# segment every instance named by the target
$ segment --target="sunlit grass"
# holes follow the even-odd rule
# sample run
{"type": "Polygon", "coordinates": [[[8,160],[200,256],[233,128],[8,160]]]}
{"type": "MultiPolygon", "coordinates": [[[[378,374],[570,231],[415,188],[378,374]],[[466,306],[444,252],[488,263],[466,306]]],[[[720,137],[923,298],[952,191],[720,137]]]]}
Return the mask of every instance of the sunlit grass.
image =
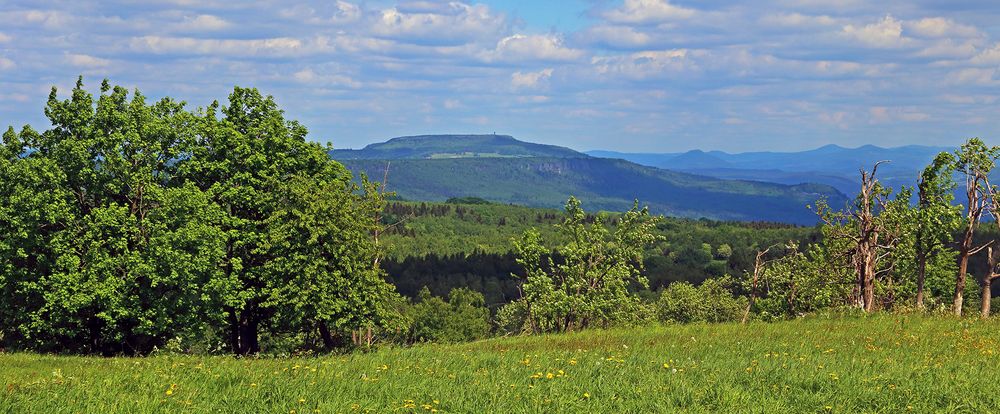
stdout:
{"type": "Polygon", "coordinates": [[[684,410],[696,412],[988,412],[1000,406],[998,346],[1000,320],[982,321],[927,317],[885,315],[872,317],[818,317],[774,324],[669,326],[585,332],[550,336],[505,338],[451,346],[427,346],[330,357],[242,360],[226,357],[164,356],[137,359],[44,356],[25,354],[0,354],[0,412],[89,413],[177,412],[280,413],[393,412],[661,412],[684,410]]]}

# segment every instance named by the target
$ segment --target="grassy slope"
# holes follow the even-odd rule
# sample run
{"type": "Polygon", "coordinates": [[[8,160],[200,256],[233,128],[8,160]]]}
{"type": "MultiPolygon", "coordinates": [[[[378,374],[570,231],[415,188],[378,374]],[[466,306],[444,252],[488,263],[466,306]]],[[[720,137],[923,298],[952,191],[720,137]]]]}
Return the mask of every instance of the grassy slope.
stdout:
{"type": "MultiPolygon", "coordinates": [[[[488,158],[478,159],[391,160],[389,188],[406,199],[440,201],[453,197],[475,196],[494,201],[540,207],[561,207],[568,196],[575,195],[594,209],[621,211],[628,209],[636,197],[656,213],[685,217],[703,217],[725,220],[761,220],[811,224],[816,222],[815,214],[805,207],[821,197],[828,196],[832,205],[842,205],[846,200],[843,195],[829,187],[811,184],[792,186],[744,181],[728,181],[645,167],[625,161],[595,158],[488,158]]],[[[371,177],[382,177],[387,162],[382,160],[342,160],[354,173],[365,172],[371,177]]]]}
{"type": "Polygon", "coordinates": [[[996,365],[998,320],[978,321],[911,316],[877,316],[868,318],[818,317],[774,324],[673,326],[586,332],[555,336],[506,338],[452,346],[425,346],[338,357],[284,359],[236,360],[226,357],[155,357],[147,359],[60,357],[19,354],[0,356],[0,406],[8,412],[26,413],[119,412],[181,412],[282,413],[339,412],[668,412],[682,410],[697,412],[988,412],[1000,406],[1000,395],[993,388],[1000,378],[996,365]]]}

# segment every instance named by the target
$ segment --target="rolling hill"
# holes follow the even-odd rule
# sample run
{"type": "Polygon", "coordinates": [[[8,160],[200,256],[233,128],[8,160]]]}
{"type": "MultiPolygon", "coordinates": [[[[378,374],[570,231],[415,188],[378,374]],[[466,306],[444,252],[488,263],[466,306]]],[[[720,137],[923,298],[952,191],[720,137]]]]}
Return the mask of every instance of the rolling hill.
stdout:
{"type": "Polygon", "coordinates": [[[593,157],[566,148],[526,143],[508,136],[428,136],[396,138],[385,143],[369,145],[366,149],[333,151],[330,155],[355,172],[381,178],[389,167],[388,188],[407,200],[442,201],[452,197],[474,196],[497,202],[540,207],[560,207],[571,194],[584,201],[586,208],[617,211],[628,209],[636,199],[656,213],[682,217],[751,221],[771,221],[813,225],[817,217],[805,207],[823,196],[836,206],[846,202],[846,197],[830,186],[815,184],[786,185],[739,180],[726,180],[644,166],[624,160],[593,157]]]}
{"type": "Polygon", "coordinates": [[[846,194],[853,194],[857,191],[859,168],[870,168],[876,161],[887,160],[892,161],[879,167],[879,177],[882,182],[896,189],[903,185],[915,185],[921,171],[939,152],[953,150],[948,148],[915,145],[892,148],[886,148],[870,145],[854,148],[827,145],[816,149],[798,152],[762,152],[732,153],[695,150],[683,153],[624,153],[609,151],[587,151],[590,156],[625,159],[643,165],[726,179],[765,181],[786,184],[796,184],[809,182],[829,185],[846,194]]]}

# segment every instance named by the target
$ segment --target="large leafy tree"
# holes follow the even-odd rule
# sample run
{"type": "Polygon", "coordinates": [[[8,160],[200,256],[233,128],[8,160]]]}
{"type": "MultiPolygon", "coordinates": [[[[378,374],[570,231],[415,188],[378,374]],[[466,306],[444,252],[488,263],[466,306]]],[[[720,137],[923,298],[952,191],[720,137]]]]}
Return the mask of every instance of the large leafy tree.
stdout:
{"type": "Polygon", "coordinates": [[[9,260],[3,276],[4,301],[16,305],[5,315],[4,326],[17,327],[10,341],[41,349],[110,353],[123,352],[146,352],[170,338],[191,333],[210,312],[208,288],[217,262],[212,255],[219,252],[212,222],[219,217],[194,186],[166,187],[186,144],[185,125],[193,119],[181,104],[165,98],[149,106],[142,95],[103,83],[96,101],[79,80],[68,99],[59,101],[54,88],[44,111],[53,126],[40,135],[27,128],[18,135],[9,130],[5,137],[2,215],[0,223],[12,231],[5,234],[2,247],[9,260]]]}
{"type": "Polygon", "coordinates": [[[252,89],[236,88],[225,107],[214,104],[198,112],[185,111],[184,104],[166,98],[149,105],[141,94],[103,83],[95,100],[79,80],[68,99],[59,100],[54,88],[44,111],[53,126],[40,134],[29,128],[5,131],[0,156],[0,332],[5,344],[42,350],[111,353],[146,353],[170,340],[194,341],[212,332],[227,331],[226,346],[236,353],[258,353],[260,328],[280,333],[329,328],[343,329],[384,324],[391,319],[392,311],[383,303],[394,295],[393,288],[382,280],[370,209],[381,208],[381,199],[358,191],[348,171],[327,157],[327,148],[305,141],[306,128],[285,119],[273,100],[252,89]]]}
{"type": "Polygon", "coordinates": [[[539,233],[534,229],[526,231],[522,238],[514,243],[519,263],[525,268],[522,303],[513,305],[525,307],[527,313],[526,330],[533,332],[565,331],[593,326],[605,326],[634,319],[639,306],[638,298],[629,293],[630,283],[645,287],[648,283],[641,273],[643,252],[661,238],[652,231],[660,218],[650,216],[647,209],[638,209],[638,203],[630,210],[622,214],[613,228],[608,224],[608,216],[600,213],[590,224],[579,200],[572,197],[566,203],[563,221],[557,227],[565,242],[552,253],[545,248],[539,233]]]}

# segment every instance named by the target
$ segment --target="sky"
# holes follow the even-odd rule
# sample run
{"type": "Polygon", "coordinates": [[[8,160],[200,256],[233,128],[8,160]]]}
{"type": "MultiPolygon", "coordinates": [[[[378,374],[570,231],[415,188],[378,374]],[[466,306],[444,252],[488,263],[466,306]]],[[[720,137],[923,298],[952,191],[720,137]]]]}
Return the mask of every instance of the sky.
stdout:
{"type": "Polygon", "coordinates": [[[704,0],[317,1],[119,0],[104,1],[3,0],[0,9],[0,125],[47,127],[42,108],[53,85],[64,98],[79,74],[95,94],[103,78],[155,98],[168,96],[185,101],[192,110],[225,98],[234,86],[255,87],[275,98],[287,115],[309,127],[310,139],[343,148],[358,148],[396,136],[443,133],[495,133],[582,150],[601,149],[634,152],[804,150],[831,143],[846,146],[955,145],[974,135],[996,144],[1000,121],[1000,2],[959,0],[792,0],[746,1],[704,0]]]}

